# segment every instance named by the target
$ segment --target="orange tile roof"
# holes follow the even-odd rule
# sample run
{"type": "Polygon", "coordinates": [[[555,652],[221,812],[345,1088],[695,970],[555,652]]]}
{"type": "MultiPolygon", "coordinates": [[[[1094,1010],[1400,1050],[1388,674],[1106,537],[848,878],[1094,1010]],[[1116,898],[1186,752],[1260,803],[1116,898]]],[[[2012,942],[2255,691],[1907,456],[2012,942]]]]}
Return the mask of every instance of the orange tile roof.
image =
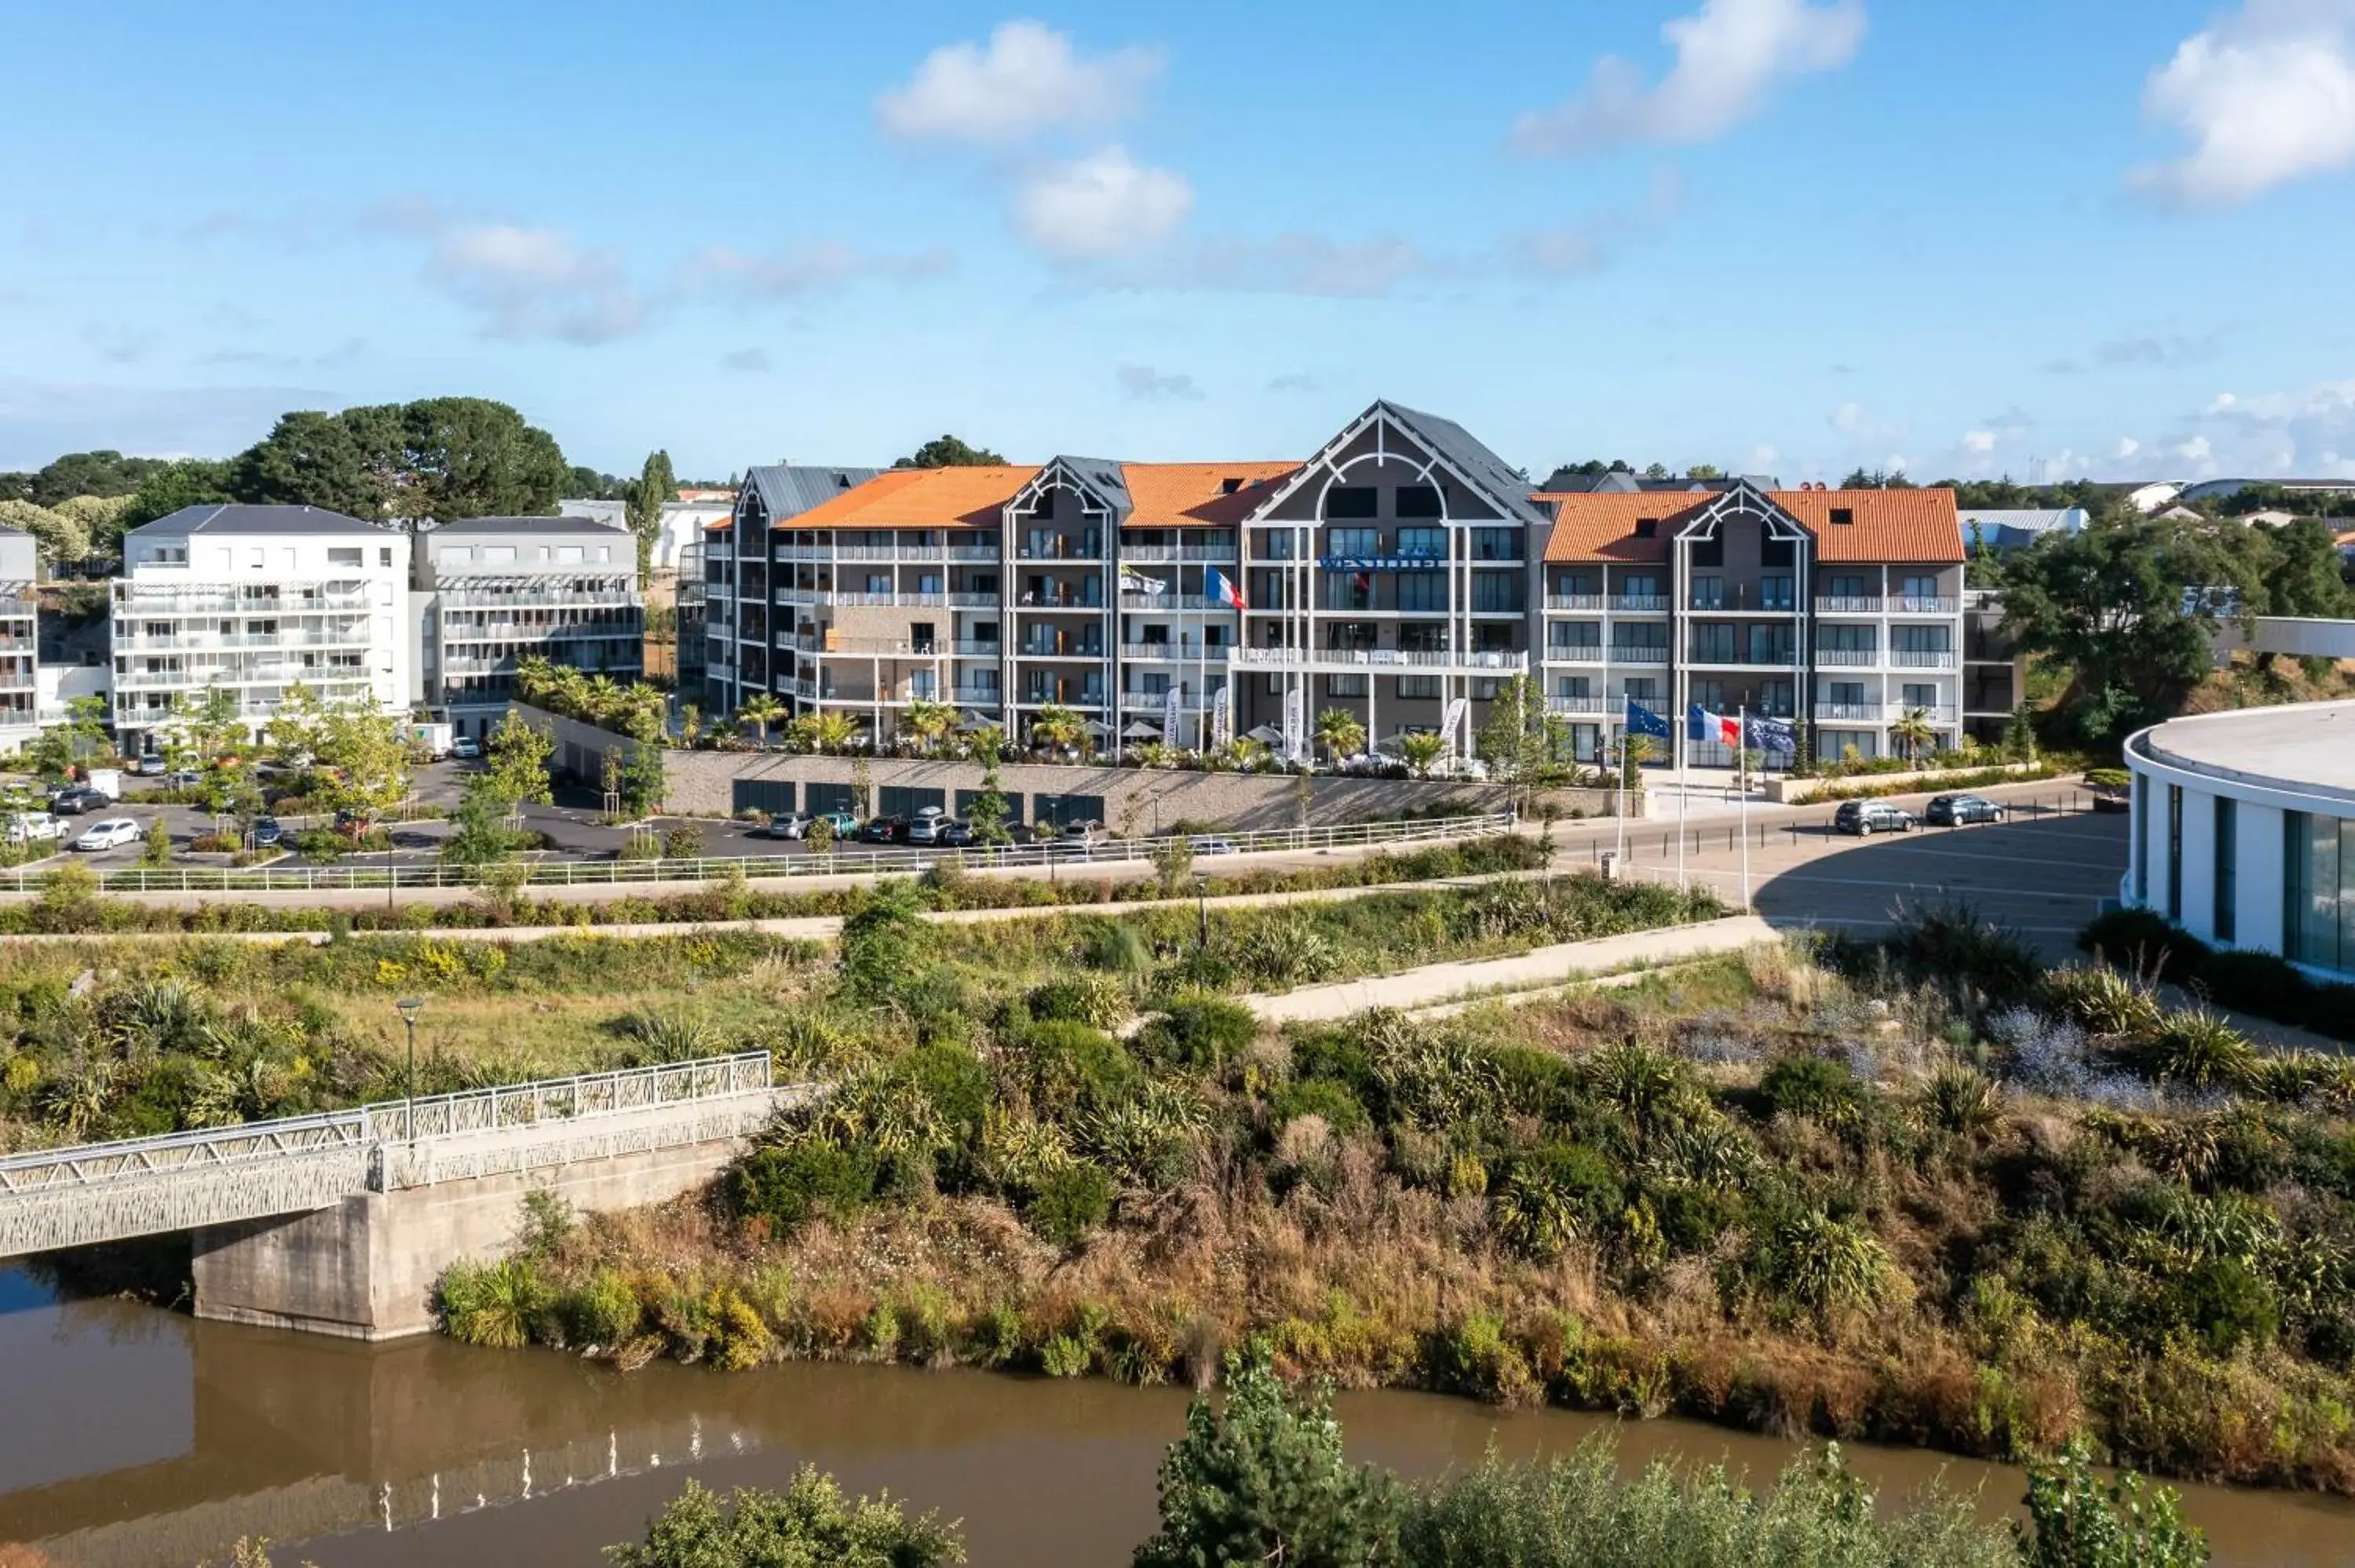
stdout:
{"type": "Polygon", "coordinates": [[[1132,499],[1132,511],[1124,524],[1130,527],[1235,526],[1271,494],[1275,484],[1297,470],[1297,461],[1248,461],[1218,463],[1122,463],[1121,468],[1132,499]],[[1230,480],[1242,482],[1231,493],[1227,488],[1230,480]]]}
{"type": "Polygon", "coordinates": [[[1037,465],[891,470],[776,524],[791,530],[847,528],[850,529],[997,527],[1003,508],[1018,491],[1039,471],[1037,465]]]}
{"type": "MultiPolygon", "coordinates": [[[[1966,559],[1955,498],[1951,489],[1839,490],[1768,492],[1771,500],[1811,530],[1817,541],[1817,558],[1821,562],[1950,563],[1966,559]],[[1853,521],[1840,524],[1831,521],[1835,509],[1849,512],[1853,521]]],[[[1694,513],[1717,499],[1716,495],[1656,492],[1647,493],[1540,494],[1534,499],[1555,506],[1556,521],[1543,557],[1550,562],[1663,562],[1668,558],[1669,540],[1694,513]],[[1659,521],[1656,538],[1636,538],[1636,524],[1645,517],[1659,521]]]]}

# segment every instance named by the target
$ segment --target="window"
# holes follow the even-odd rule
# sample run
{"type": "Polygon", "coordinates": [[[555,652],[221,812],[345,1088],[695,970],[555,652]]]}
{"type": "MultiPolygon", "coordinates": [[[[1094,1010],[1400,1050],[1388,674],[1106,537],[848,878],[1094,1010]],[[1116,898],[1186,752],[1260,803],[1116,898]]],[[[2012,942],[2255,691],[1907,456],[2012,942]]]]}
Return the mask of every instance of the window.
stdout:
{"type": "Polygon", "coordinates": [[[561,564],[584,564],[586,559],[586,547],[579,545],[566,545],[556,547],[556,560],[561,564]]]}
{"type": "Polygon", "coordinates": [[[1860,707],[1866,703],[1864,683],[1860,682],[1834,682],[1828,684],[1827,701],[1834,705],[1847,707],[1860,707]]]}
{"type": "Polygon", "coordinates": [[[1908,575],[1902,579],[1901,595],[1908,599],[1929,599],[1939,596],[1939,583],[1935,576],[1908,575]]]}
{"type": "Polygon", "coordinates": [[[1486,561],[1518,561],[1522,558],[1521,532],[1515,528],[1483,527],[1471,530],[1471,554],[1473,559],[1486,561]]]}
{"type": "Polygon", "coordinates": [[[1639,677],[1625,680],[1624,687],[1625,696],[1636,701],[1653,705],[1660,700],[1660,682],[1655,677],[1639,677]]]}
{"type": "Polygon", "coordinates": [[[1444,528],[1423,527],[1401,527],[1397,532],[1397,554],[1402,556],[1416,556],[1444,560],[1448,555],[1446,532],[1444,528]]]}
{"type": "Polygon", "coordinates": [[[1852,525],[1855,520],[1853,509],[1843,507],[1835,507],[1830,510],[1830,522],[1837,526],[1852,525]]]}
{"type": "Polygon", "coordinates": [[[2220,795],[2213,797],[2213,897],[2211,938],[2218,943],[2230,944],[2235,940],[2237,890],[2236,802],[2232,798],[2220,795]]]}
{"type": "Polygon", "coordinates": [[[1294,559],[1295,533],[1288,529],[1266,530],[1263,535],[1258,554],[1262,558],[1276,561],[1286,561],[1294,559]]]}
{"type": "Polygon", "coordinates": [[[870,595],[888,597],[891,592],[891,579],[887,574],[870,574],[866,575],[864,591],[870,595]]]}
{"type": "Polygon", "coordinates": [[[1396,489],[1394,500],[1395,516],[1401,518],[1437,518],[1444,515],[1440,491],[1433,485],[1405,485],[1396,489]]]}
{"type": "Polygon", "coordinates": [[[2181,917],[2182,842],[2183,791],[2179,786],[2167,786],[2168,874],[2167,888],[2167,915],[2170,921],[2179,922],[2181,917]]]}
{"type": "Polygon", "coordinates": [[[1442,694],[1443,678],[1435,675],[1406,675],[1397,678],[1397,695],[1401,699],[1438,699],[1442,694]]]}
{"type": "Polygon", "coordinates": [[[1332,697],[1361,697],[1366,696],[1369,678],[1366,674],[1331,674],[1327,677],[1326,694],[1332,697]]]}
{"type": "Polygon", "coordinates": [[[1639,518],[1635,526],[1635,536],[1638,538],[1654,538],[1657,536],[1659,520],[1653,518],[1639,518]]]}
{"type": "Polygon", "coordinates": [[[1837,575],[1827,577],[1825,584],[1825,593],[1827,597],[1838,599],[1861,599],[1871,596],[1868,579],[1860,576],[1848,575],[1837,575]]]}
{"type": "Polygon", "coordinates": [[[1695,662],[1731,663],[1736,661],[1736,628],[1729,625],[1697,625],[1689,628],[1689,657],[1695,662]]]}
{"type": "Polygon", "coordinates": [[[1373,608],[1372,574],[1360,572],[1336,575],[1326,579],[1326,592],[1323,608],[1330,609],[1362,610],[1373,608]]]}
{"type": "Polygon", "coordinates": [[[1724,546],[1722,535],[1695,539],[1691,546],[1691,565],[1696,567],[1721,567],[1724,563],[1724,546]]]}
{"type": "Polygon", "coordinates": [[[1721,577],[1695,577],[1692,583],[1692,609],[1712,610],[1722,609],[1724,601],[1723,580],[1721,577]]]}
{"type": "Polygon", "coordinates": [[[1139,673],[1136,690],[1146,695],[1156,697],[1165,696],[1168,689],[1170,678],[1167,673],[1151,672],[1139,673]]]}
{"type": "Polygon", "coordinates": [[[1660,577],[1647,574],[1634,574],[1622,577],[1620,580],[1620,590],[1623,596],[1633,599],[1657,599],[1663,597],[1660,577]]]}
{"type": "Polygon", "coordinates": [[[1326,493],[1324,515],[1329,519],[1371,519],[1378,515],[1380,493],[1372,486],[1336,486],[1326,493]]]}
{"type": "Polygon", "coordinates": [[[1591,677],[1582,676],[1559,676],[1557,683],[1556,696],[1569,700],[1585,699],[1591,696],[1591,677]]]}
{"type": "Polygon", "coordinates": [[[381,546],[379,550],[379,567],[383,568],[390,568],[393,565],[393,552],[390,546],[381,546]]]}
{"type": "MultiPolygon", "coordinates": [[[[1615,623],[1613,628],[1613,646],[1615,657],[1623,653],[1648,652],[1655,655],[1663,654],[1668,645],[1668,626],[1663,622],[1615,623]]],[[[1732,628],[1721,628],[1729,632],[1732,628]]]]}
{"type": "Polygon", "coordinates": [[[358,547],[330,547],[327,551],[328,565],[332,567],[360,568],[364,563],[364,551],[358,547]]]}
{"type": "Polygon", "coordinates": [[[1761,577],[1760,591],[1762,608],[1772,610],[1791,610],[1796,603],[1794,578],[1788,575],[1769,575],[1761,577]]]}
{"type": "Polygon", "coordinates": [[[1781,537],[1769,534],[1761,538],[1761,565],[1771,567],[1790,567],[1796,564],[1796,541],[1787,537],[1781,537]]]}
{"type": "Polygon", "coordinates": [[[1819,646],[1826,652],[1872,654],[1877,649],[1877,630],[1871,626],[1826,625],[1818,628],[1819,646]]]}
{"type": "Polygon", "coordinates": [[[1562,598],[1591,597],[1596,594],[1595,577],[1590,572],[1559,573],[1555,578],[1554,594],[1562,598]]]}
{"type": "Polygon", "coordinates": [[[515,547],[511,546],[484,546],[482,552],[482,559],[485,564],[513,564],[516,558],[515,547]]]}
{"type": "Polygon", "coordinates": [[[1501,613],[1521,613],[1525,607],[1525,579],[1521,575],[1498,572],[1474,573],[1472,609],[1476,612],[1501,613]]]}
{"type": "Polygon", "coordinates": [[[1557,622],[1549,625],[1549,646],[1558,649],[1598,649],[1601,642],[1601,626],[1599,622],[1557,622]]]}
{"type": "Polygon", "coordinates": [[[1937,689],[1934,684],[1908,683],[1901,685],[1901,699],[1903,705],[1910,708],[1933,709],[1939,705],[1937,700],[1937,689]]]}
{"type": "Polygon", "coordinates": [[[1400,574],[1397,578],[1397,609],[1413,612],[1444,612],[1448,607],[1446,574],[1439,572],[1411,572],[1400,574]]]}
{"type": "Polygon", "coordinates": [[[1948,628],[1942,626],[1901,626],[1892,628],[1893,647],[1897,652],[1908,653],[1945,653],[1951,652],[1948,637],[1948,628]]]}
{"type": "Polygon", "coordinates": [[[1371,528],[1334,528],[1327,531],[1327,546],[1329,554],[1336,556],[1359,558],[1375,556],[1379,552],[1379,531],[1371,528]]]}
{"type": "Polygon", "coordinates": [[[1793,644],[1789,629],[1782,626],[1752,625],[1748,629],[1748,662],[1754,665],[1772,665],[1787,664],[1793,662],[1793,644]]]}

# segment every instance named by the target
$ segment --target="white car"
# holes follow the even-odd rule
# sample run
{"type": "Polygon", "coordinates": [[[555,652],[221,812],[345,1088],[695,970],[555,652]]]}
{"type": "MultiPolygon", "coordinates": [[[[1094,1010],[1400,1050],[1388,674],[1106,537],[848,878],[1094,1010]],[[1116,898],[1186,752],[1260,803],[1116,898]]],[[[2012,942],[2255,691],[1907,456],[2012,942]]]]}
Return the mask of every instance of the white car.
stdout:
{"type": "Polygon", "coordinates": [[[143,836],[142,829],[134,820],[126,817],[101,820],[86,830],[74,842],[75,850],[88,852],[107,851],[139,842],[143,836]]]}
{"type": "Polygon", "coordinates": [[[478,759],[482,755],[481,744],[474,738],[468,736],[459,736],[452,741],[449,756],[454,759],[464,760],[478,759]]]}
{"type": "Polygon", "coordinates": [[[46,814],[25,813],[12,818],[6,825],[5,835],[6,843],[20,844],[38,841],[53,841],[63,837],[67,831],[66,825],[60,819],[46,814]]]}

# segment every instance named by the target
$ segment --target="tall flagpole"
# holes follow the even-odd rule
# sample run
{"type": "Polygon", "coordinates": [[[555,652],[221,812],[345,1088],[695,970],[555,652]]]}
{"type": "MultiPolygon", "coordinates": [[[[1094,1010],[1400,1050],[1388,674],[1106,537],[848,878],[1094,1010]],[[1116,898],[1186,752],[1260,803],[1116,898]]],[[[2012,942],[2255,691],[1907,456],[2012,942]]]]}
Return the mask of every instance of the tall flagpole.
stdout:
{"type": "Polygon", "coordinates": [[[1680,736],[1672,732],[1672,751],[1677,757],[1678,789],[1679,803],[1677,852],[1678,877],[1680,893],[1689,891],[1685,863],[1686,845],[1687,805],[1689,795],[1689,779],[1687,771],[1690,741],[1689,726],[1678,725],[1687,731],[1680,736]]]}
{"type": "MultiPolygon", "coordinates": [[[[1750,847],[1747,833],[1747,807],[1749,796],[1745,767],[1741,774],[1740,808],[1741,860],[1742,888],[1742,907],[1745,912],[1752,911],[1750,857],[1750,847]]],[[[1738,708],[1737,760],[1741,760],[1747,747],[1746,702],[1738,708]]]]}
{"type": "Polygon", "coordinates": [[[1627,745],[1632,731],[1634,699],[1623,695],[1623,724],[1621,742],[1616,758],[1616,769],[1618,774],[1617,804],[1614,814],[1617,825],[1617,863],[1624,867],[1625,846],[1627,745]]]}

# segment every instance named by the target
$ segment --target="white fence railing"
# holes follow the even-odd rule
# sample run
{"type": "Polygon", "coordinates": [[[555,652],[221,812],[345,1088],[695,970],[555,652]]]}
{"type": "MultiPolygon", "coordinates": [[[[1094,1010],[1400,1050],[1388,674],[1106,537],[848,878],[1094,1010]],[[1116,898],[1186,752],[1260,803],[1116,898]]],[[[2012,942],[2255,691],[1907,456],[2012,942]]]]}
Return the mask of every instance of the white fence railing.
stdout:
{"type": "MultiPolygon", "coordinates": [[[[1147,861],[1168,836],[1144,839],[1071,838],[991,847],[847,847],[826,852],[757,856],[596,861],[536,860],[528,865],[528,883],[541,886],[601,885],[732,879],[775,880],[825,875],[917,874],[942,863],[974,871],[1147,861]]],[[[202,867],[125,868],[102,874],[101,890],[110,893],[308,892],[473,886],[482,879],[477,869],[434,865],[274,866],[243,870],[202,867]]],[[[1209,831],[1191,836],[1199,853],[1270,853],[1440,842],[1510,832],[1517,820],[1510,811],[1436,819],[1241,832],[1209,831]]],[[[38,893],[48,870],[18,868],[0,874],[0,893],[38,893]]]]}
{"type": "Polygon", "coordinates": [[[773,1066],[770,1052],[754,1051],[720,1057],[370,1104],[343,1111],[0,1156],[0,1197],[106,1186],[112,1183],[282,1160],[330,1150],[523,1128],[557,1121],[577,1121],[769,1091],[773,1066]]]}

